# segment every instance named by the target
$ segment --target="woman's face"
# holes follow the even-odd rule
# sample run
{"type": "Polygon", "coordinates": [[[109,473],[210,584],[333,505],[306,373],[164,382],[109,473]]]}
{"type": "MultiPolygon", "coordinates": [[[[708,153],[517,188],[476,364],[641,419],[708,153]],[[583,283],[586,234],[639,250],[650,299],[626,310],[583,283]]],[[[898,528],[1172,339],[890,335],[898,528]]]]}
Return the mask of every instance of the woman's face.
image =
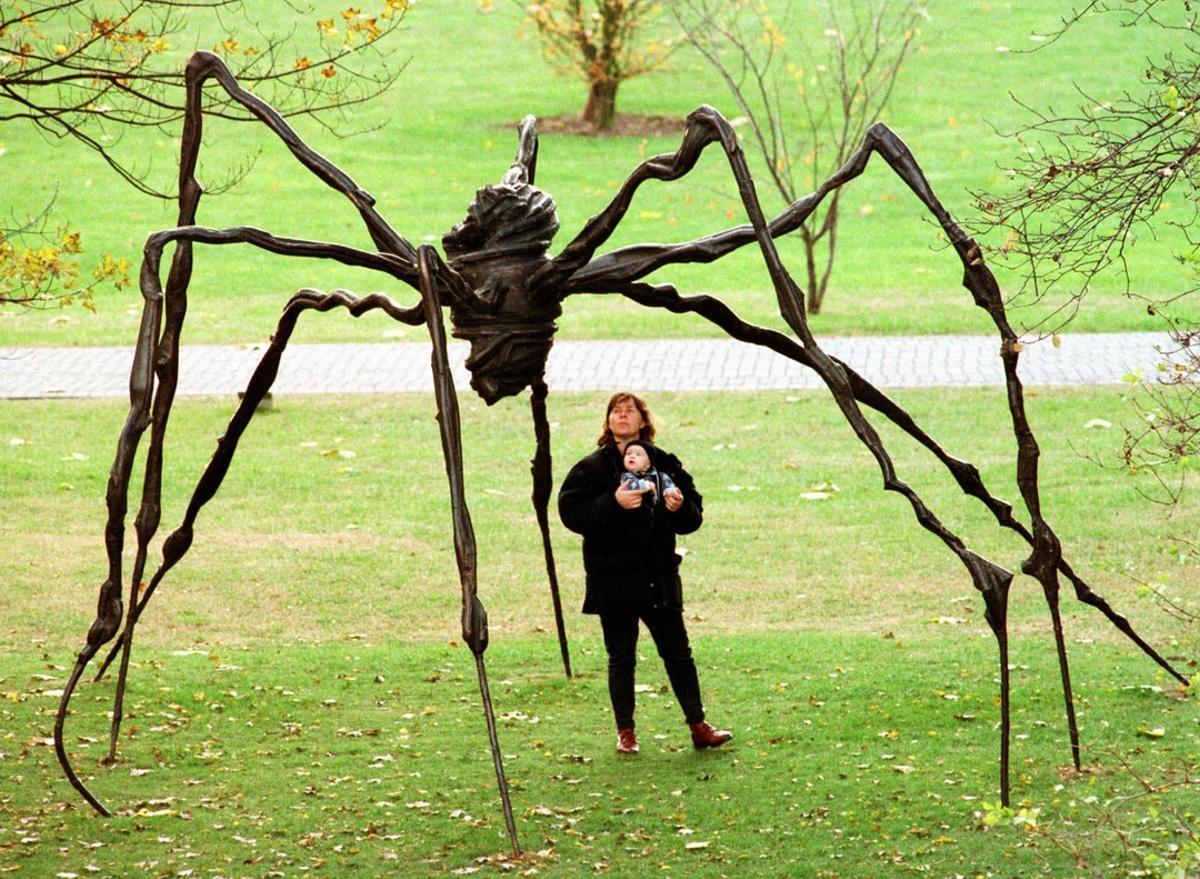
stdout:
{"type": "Polygon", "coordinates": [[[630,400],[624,400],[613,406],[608,415],[608,426],[614,438],[619,441],[626,441],[638,437],[645,423],[640,412],[635,404],[630,400]]]}
{"type": "Polygon", "coordinates": [[[642,472],[650,469],[650,461],[645,449],[637,445],[633,445],[627,448],[624,457],[624,465],[626,469],[632,472],[642,472]]]}

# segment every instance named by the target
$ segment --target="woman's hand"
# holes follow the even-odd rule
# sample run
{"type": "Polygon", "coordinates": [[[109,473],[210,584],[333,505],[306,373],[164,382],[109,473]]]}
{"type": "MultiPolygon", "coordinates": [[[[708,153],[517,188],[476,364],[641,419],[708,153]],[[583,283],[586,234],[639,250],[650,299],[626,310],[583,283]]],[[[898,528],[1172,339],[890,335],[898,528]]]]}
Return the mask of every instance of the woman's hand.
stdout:
{"type": "Polygon", "coordinates": [[[679,488],[674,486],[663,493],[663,499],[666,509],[670,512],[674,512],[681,508],[683,504],[683,494],[679,488]]]}
{"type": "Polygon", "coordinates": [[[621,483],[614,493],[614,497],[621,508],[629,510],[636,509],[642,506],[644,491],[628,487],[628,483],[621,483]]]}

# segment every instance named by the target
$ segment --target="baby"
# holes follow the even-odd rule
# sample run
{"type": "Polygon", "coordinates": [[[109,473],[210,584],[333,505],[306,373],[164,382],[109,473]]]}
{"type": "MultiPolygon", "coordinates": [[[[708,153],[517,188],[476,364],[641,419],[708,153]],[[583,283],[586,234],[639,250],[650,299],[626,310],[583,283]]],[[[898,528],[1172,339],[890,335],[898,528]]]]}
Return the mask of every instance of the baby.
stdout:
{"type": "Polygon", "coordinates": [[[641,440],[634,440],[626,444],[623,460],[624,471],[619,480],[626,489],[653,493],[655,497],[652,503],[658,499],[660,490],[663,497],[671,493],[681,496],[681,491],[666,473],[661,473],[654,468],[650,457],[648,448],[641,440]]]}

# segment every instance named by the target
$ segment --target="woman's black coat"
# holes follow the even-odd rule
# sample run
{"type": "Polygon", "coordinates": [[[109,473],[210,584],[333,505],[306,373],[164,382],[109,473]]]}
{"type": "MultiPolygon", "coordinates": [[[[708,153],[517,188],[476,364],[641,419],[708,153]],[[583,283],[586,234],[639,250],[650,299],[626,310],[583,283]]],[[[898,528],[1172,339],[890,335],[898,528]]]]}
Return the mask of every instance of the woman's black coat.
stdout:
{"type": "Polygon", "coordinates": [[[692,479],[676,457],[655,447],[650,449],[652,465],[661,473],[668,474],[683,494],[684,504],[675,512],[667,511],[661,500],[647,494],[639,508],[624,510],[613,497],[623,469],[621,456],[615,445],[607,445],[586,456],[571,469],[561,486],[558,498],[559,513],[564,526],[583,536],[583,558],[587,580],[583,613],[598,613],[609,610],[659,606],[682,610],[682,593],[678,570],[680,559],[675,550],[675,535],[695,532],[702,523],[702,499],[692,479]]]}

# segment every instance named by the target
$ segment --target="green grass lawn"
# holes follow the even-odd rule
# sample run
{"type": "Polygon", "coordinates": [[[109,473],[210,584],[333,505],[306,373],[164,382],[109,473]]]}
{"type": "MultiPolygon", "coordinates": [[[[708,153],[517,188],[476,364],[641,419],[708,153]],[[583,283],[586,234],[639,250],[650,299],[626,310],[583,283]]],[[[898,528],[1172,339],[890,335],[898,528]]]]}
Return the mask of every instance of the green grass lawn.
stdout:
{"type": "MultiPolygon", "coordinates": [[[[1144,817],[1138,837],[1164,847],[1200,810],[1195,793],[1115,801],[1137,789],[1121,762],[1154,779],[1195,766],[1200,734],[1194,698],[1181,701],[1173,684],[1095,613],[1068,598],[1063,604],[1089,772],[1077,779],[1059,772],[1069,761],[1047,614],[1036,583],[1019,576],[1013,592],[1014,807],[1037,810],[1037,828],[986,824],[996,798],[996,652],[977,597],[954,558],[917,526],[903,501],[880,492],[878,473],[823,394],[656,394],[663,444],[679,454],[705,494],[706,528],[683,542],[687,617],[712,718],[736,732],[732,749],[694,754],[648,643],[638,712],[644,748],[633,767],[614,757],[598,625],[574,612],[582,598],[578,540],[554,524],[577,679],[562,679],[527,486],[531,438],[522,401],[464,402],[467,483],[480,546],[481,592],[493,622],[489,665],[523,842],[539,875],[857,876],[923,874],[942,876],[1114,875],[1105,864],[1128,863],[1104,816],[1123,809],[1144,817]],[[803,500],[806,490],[836,482],[828,500],[803,500]]],[[[0,402],[0,544],[7,576],[0,660],[0,868],[21,875],[439,875],[502,871],[503,834],[469,654],[460,641],[447,501],[430,399],[407,397],[282,398],[249,429],[224,489],[200,517],[194,551],[168,579],[139,629],[124,746],[115,767],[99,767],[112,683],[83,686],[67,730],[75,762],[118,816],[102,821],[74,798],[47,748],[58,690],[90,620],[103,565],[101,496],[124,407],[116,402],[0,402]]],[[[1139,596],[1134,576],[1165,584],[1173,596],[1196,578],[1196,564],[1164,535],[1196,532],[1196,512],[1184,509],[1165,527],[1136,498],[1147,477],[1098,468],[1083,456],[1112,457],[1117,431],[1083,428],[1093,417],[1119,422],[1125,407],[1116,389],[1038,390],[1029,403],[1042,448],[1043,504],[1077,570],[1193,675],[1195,641],[1139,596]]],[[[898,394],[930,432],[979,465],[994,493],[1013,498],[1010,428],[996,392],[938,390],[898,394]]],[[[1013,569],[1027,553],[964,501],[916,449],[890,438],[900,472],[971,546],[1013,569]]],[[[171,423],[163,531],[172,527],[233,403],[183,399],[171,423]]],[[[557,474],[588,450],[602,397],[568,394],[551,400],[557,474]]]]}
{"type": "MultiPolygon", "coordinates": [[[[400,630],[444,641],[456,637],[458,597],[444,474],[432,399],[415,395],[332,398],[285,397],[251,423],[223,488],[199,518],[192,554],[169,576],[144,637],[174,646],[179,637],[243,644],[264,637],[339,637],[354,632],[383,637],[400,630]]],[[[752,629],[822,630],[831,618],[849,630],[903,634],[937,616],[963,617],[977,600],[955,556],[916,523],[905,499],[882,491],[878,470],[825,393],[657,394],[663,444],[679,454],[701,487],[711,528],[681,542],[689,551],[684,575],[705,626],[727,635],[752,629]],[[835,486],[827,500],[804,500],[800,495],[829,482],[835,486]],[[880,603],[881,588],[897,599],[880,603]]],[[[11,513],[0,519],[14,601],[5,616],[17,630],[56,640],[82,633],[90,621],[103,560],[104,493],[116,438],[126,413],[121,402],[54,401],[3,402],[0,502],[11,513]]],[[[1040,441],[1043,507],[1075,565],[1118,604],[1132,604],[1135,588],[1127,573],[1167,578],[1181,562],[1137,493],[1152,477],[1099,468],[1084,456],[1114,459],[1119,429],[1084,429],[1093,418],[1119,425],[1126,408],[1117,389],[1053,390],[1029,398],[1029,414],[1040,441]]],[[[463,398],[467,483],[484,572],[482,587],[494,627],[506,638],[552,627],[543,594],[539,538],[528,498],[532,429],[523,400],[510,398],[489,409],[473,398],[463,398]]],[[[1018,503],[1008,413],[997,390],[899,392],[896,397],[952,453],[977,463],[992,493],[1018,503]]],[[[972,547],[1014,570],[1029,552],[1024,543],[998,529],[980,504],[965,498],[929,456],[892,430],[880,427],[902,478],[915,487],[944,522],[972,547]]],[[[233,401],[183,399],[176,404],[168,435],[161,537],[179,522],[188,496],[233,408],[233,401]]],[[[572,393],[550,398],[557,477],[591,448],[605,397],[572,393]]],[[[577,537],[554,523],[570,606],[582,600],[577,537]]],[[[1035,584],[1019,577],[1016,623],[1042,626],[1044,614],[1035,584]]],[[[1070,602],[1069,610],[1092,638],[1108,630],[1097,615],[1070,602]]],[[[1181,511],[1171,526],[1184,533],[1196,523],[1181,511]]],[[[130,527],[140,498],[136,479],[130,493],[130,527]]]]}
{"type": "MultiPolygon", "coordinates": [[[[492,15],[480,15],[474,3],[423,0],[408,17],[399,43],[410,61],[394,91],[365,108],[354,126],[367,132],[344,140],[309,120],[297,123],[304,137],[375,195],[384,214],[413,242],[435,241],[462,217],[475,189],[500,177],[515,151],[514,123],[526,112],[544,116],[576,112],[582,105],[582,86],[550,75],[530,35],[522,37],[518,5],[498,2],[492,15]]],[[[931,7],[918,50],[907,64],[885,120],[907,139],[948,209],[965,220],[971,213],[968,191],[1001,187],[1017,146],[999,134],[1028,121],[1009,93],[1041,106],[1071,107],[1080,101],[1073,82],[1089,94],[1106,95],[1137,80],[1144,58],[1162,49],[1157,29],[1120,29],[1103,17],[1045,51],[1024,53],[1057,23],[1059,12],[1026,4],[976,3],[931,7]]],[[[874,164],[846,196],[839,264],[825,313],[813,323],[820,333],[986,332],[990,327],[958,285],[961,269],[898,178],[874,164]]],[[[55,199],[55,213],[83,230],[88,248],[137,260],[148,232],[173,224],[174,210],[122,189],[99,161],[67,146],[46,143],[32,130],[10,122],[0,132],[5,152],[0,157],[6,207],[30,212],[55,199]]],[[[213,182],[250,158],[255,166],[235,192],[203,201],[199,222],[219,226],[253,224],[283,234],[364,245],[368,242],[352,209],[299,167],[258,125],[212,123],[200,175],[213,182]]],[[[237,248],[199,254],[185,342],[252,341],[269,336],[282,303],[299,287],[385,289],[408,302],[416,296],[368,273],[268,256],[237,248]]],[[[542,139],[538,183],[556,198],[563,227],[557,247],[610,199],[625,176],[646,155],[674,150],[677,138],[594,138],[547,134],[542,139]]],[[[743,221],[736,190],[723,158],[714,151],[681,183],[647,186],[612,243],[690,239],[743,221]]],[[[130,344],[141,300],[135,290],[100,295],[96,316],[78,310],[0,317],[0,339],[6,344],[130,344]]],[[[621,111],[682,116],[703,101],[735,115],[722,84],[691,55],[681,51],[671,71],[628,82],[620,93],[621,111]]],[[[753,321],[780,326],[762,260],[748,249],[715,265],[660,272],[656,279],[677,282],[682,290],[718,292],[753,321]]],[[[650,317],[606,297],[568,301],[560,332],[568,339],[715,335],[699,320],[667,315],[650,317]]],[[[1074,325],[1079,330],[1156,328],[1158,324],[1111,279],[1101,283],[1074,325]]],[[[1171,234],[1139,242],[1132,266],[1137,293],[1174,290],[1177,280],[1171,234]]],[[[156,132],[128,144],[158,181],[173,178],[179,133],[156,132]]],[[[297,333],[301,340],[379,339],[383,333],[342,321],[312,321],[297,333]]],[[[188,49],[216,44],[219,32],[198,19],[176,41],[181,66],[188,49]]],[[[1016,323],[1032,324],[1062,301],[1019,311],[1016,323]]],[[[802,256],[797,242],[783,242],[783,256],[798,268],[802,256]]],[[[1005,288],[1015,289],[1019,279],[1005,276],[1005,288]]],[[[1165,204],[1166,216],[1187,206],[1165,204]]],[[[286,16],[267,26],[291,26],[286,16]]]]}
{"type": "MultiPolygon", "coordinates": [[[[750,876],[754,877],[912,875],[999,877],[1101,875],[1119,847],[1095,828],[1100,803],[1133,790],[1117,768],[1123,758],[1144,772],[1193,762],[1200,742],[1195,706],[1159,689],[1142,661],[1108,645],[1073,646],[1087,773],[1075,779],[1060,769],[1069,763],[1052,654],[1042,643],[1018,639],[1013,753],[1014,807],[1037,811],[1038,831],[982,823],[996,797],[995,661],[990,640],[958,631],[901,643],[876,636],[828,633],[698,636],[695,646],[711,716],[734,731],[732,745],[715,752],[694,753],[651,648],[645,646],[638,714],[643,752],[633,761],[614,755],[601,644],[590,626],[576,638],[579,675],[565,680],[549,638],[498,640],[487,654],[519,833],[531,857],[516,868],[546,876],[750,876]],[[1083,839],[1091,832],[1087,874],[1047,834],[1083,839]]],[[[112,684],[85,687],[69,723],[70,749],[90,785],[116,813],[102,820],[74,798],[44,741],[50,732],[60,665],[33,650],[6,658],[0,714],[8,731],[0,783],[0,864],[20,876],[262,875],[395,876],[498,875],[507,847],[469,653],[446,645],[369,639],[205,650],[184,655],[160,649],[144,650],[134,665],[120,762],[100,768],[112,684]]],[[[1164,840],[1182,838],[1165,811],[1141,831],[1164,840]]]]}

